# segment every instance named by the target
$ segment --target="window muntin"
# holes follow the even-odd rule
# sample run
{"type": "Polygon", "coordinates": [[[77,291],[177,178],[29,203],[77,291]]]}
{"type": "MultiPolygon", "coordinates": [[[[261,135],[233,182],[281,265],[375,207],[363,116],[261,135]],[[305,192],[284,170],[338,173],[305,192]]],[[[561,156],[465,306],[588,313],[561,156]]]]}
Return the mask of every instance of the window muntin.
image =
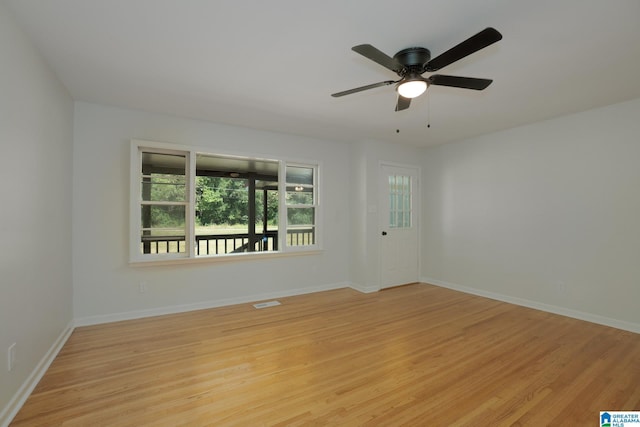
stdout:
{"type": "Polygon", "coordinates": [[[269,252],[306,251],[318,248],[318,164],[293,163],[283,160],[263,159],[207,153],[171,144],[132,141],[132,178],[131,194],[133,206],[138,205],[137,212],[131,211],[131,262],[180,258],[195,258],[236,256],[248,253],[269,252]],[[228,210],[230,204],[243,209],[228,210]]]}

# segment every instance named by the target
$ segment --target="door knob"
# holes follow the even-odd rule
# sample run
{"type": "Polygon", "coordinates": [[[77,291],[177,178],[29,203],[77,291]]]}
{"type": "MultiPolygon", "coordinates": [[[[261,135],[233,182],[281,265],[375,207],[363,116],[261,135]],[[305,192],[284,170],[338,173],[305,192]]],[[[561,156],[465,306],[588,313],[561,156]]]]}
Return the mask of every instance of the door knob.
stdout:
{"type": "Polygon", "coordinates": [[[382,231],[382,236],[386,236],[387,234],[387,232],[386,231],[382,231]]]}

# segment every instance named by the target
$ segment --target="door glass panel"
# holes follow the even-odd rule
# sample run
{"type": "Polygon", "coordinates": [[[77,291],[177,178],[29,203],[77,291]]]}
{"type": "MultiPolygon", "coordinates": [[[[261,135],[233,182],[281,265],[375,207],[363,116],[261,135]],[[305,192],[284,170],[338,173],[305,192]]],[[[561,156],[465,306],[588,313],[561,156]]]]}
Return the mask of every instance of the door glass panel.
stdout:
{"type": "Polygon", "coordinates": [[[392,228],[409,228],[412,226],[411,221],[411,207],[412,203],[411,198],[411,176],[391,175],[389,177],[389,227],[392,228]]]}

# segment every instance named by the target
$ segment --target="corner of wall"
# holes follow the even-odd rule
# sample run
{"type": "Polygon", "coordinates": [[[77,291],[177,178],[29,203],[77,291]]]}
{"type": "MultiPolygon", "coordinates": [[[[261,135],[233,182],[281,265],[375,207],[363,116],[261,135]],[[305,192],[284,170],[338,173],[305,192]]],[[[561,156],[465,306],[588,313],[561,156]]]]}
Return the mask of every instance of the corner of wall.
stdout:
{"type": "Polygon", "coordinates": [[[56,339],[52,345],[33,370],[26,380],[7,404],[0,413],[0,426],[8,426],[24,404],[62,348],[75,329],[74,322],[70,322],[56,339]]]}
{"type": "Polygon", "coordinates": [[[636,333],[640,333],[640,324],[598,315],[594,314],[543,303],[522,298],[510,296],[489,291],[478,288],[456,284],[428,277],[422,277],[421,282],[427,284],[433,285],[465,293],[508,303],[572,318],[636,333]]]}

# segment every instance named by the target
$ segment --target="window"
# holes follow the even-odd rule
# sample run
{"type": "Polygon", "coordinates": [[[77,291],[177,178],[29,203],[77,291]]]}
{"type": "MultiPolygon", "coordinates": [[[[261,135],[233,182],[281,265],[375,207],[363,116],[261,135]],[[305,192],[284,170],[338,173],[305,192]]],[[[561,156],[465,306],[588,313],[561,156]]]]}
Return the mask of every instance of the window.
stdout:
{"type": "Polygon", "coordinates": [[[279,161],[271,160],[230,157],[200,153],[196,155],[195,194],[195,223],[196,255],[218,255],[247,252],[274,251],[278,249],[278,183],[279,161]]]}
{"type": "Polygon", "coordinates": [[[316,205],[317,197],[315,183],[317,173],[316,168],[303,165],[287,165],[286,170],[286,192],[287,244],[290,246],[306,246],[315,244],[316,205]]]}
{"type": "Polygon", "coordinates": [[[173,145],[132,140],[131,159],[131,231],[130,258],[132,262],[229,256],[251,253],[280,253],[318,249],[319,234],[318,163],[294,163],[283,160],[254,158],[216,154],[173,145]]]}
{"type": "Polygon", "coordinates": [[[141,253],[148,254],[171,253],[186,253],[187,249],[186,241],[187,229],[188,194],[187,175],[187,157],[185,153],[166,151],[140,151],[141,167],[138,184],[140,190],[139,207],[140,222],[139,245],[141,253]]]}

